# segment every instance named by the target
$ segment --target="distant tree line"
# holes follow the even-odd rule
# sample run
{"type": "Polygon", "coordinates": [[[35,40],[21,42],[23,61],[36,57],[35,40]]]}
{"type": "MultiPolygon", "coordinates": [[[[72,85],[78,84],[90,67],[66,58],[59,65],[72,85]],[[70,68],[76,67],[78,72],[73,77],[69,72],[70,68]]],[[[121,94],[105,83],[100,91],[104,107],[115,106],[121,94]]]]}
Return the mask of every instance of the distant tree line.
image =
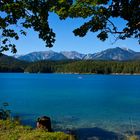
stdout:
{"type": "Polygon", "coordinates": [[[140,73],[140,62],[138,61],[119,62],[113,61],[97,61],[90,60],[86,61],[44,61],[36,62],[31,64],[27,67],[25,68],[25,72],[34,73],[90,73],[103,74],[120,73],[129,73],[131,74],[136,73],[140,73]]]}
{"type": "Polygon", "coordinates": [[[12,61],[8,59],[6,61],[4,58],[4,61],[0,61],[0,72],[20,72],[39,73],[89,73],[102,74],[121,73],[130,73],[128,74],[140,73],[140,61],[107,61],[81,60],[74,60],[56,61],[41,61],[29,63],[30,62],[18,61],[12,61]]]}
{"type": "Polygon", "coordinates": [[[24,72],[25,68],[30,64],[28,62],[22,61],[15,59],[12,57],[7,56],[3,55],[4,56],[0,56],[0,72],[24,72]]]}

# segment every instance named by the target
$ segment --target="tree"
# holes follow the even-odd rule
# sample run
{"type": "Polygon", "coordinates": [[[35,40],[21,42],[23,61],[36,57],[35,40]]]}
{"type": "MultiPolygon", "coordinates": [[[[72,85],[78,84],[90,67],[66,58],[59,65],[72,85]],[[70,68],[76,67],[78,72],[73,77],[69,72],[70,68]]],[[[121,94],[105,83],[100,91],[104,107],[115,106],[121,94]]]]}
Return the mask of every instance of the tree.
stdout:
{"type": "Polygon", "coordinates": [[[73,0],[75,1],[69,0],[0,0],[0,37],[1,41],[0,48],[0,52],[6,51],[10,49],[14,54],[17,50],[15,44],[11,43],[10,39],[13,38],[18,41],[19,37],[19,34],[26,35],[25,29],[32,28],[39,33],[39,37],[45,41],[47,47],[52,47],[55,40],[55,34],[52,29],[49,25],[48,21],[48,17],[50,12],[54,12],[59,15],[60,19],[66,19],[67,17],[74,18],[82,17],[84,19],[88,17],[91,19],[86,22],[80,27],[73,31],[75,35],[81,37],[85,36],[88,31],[100,33],[97,36],[100,40],[105,41],[108,37],[109,34],[118,34],[118,39],[124,39],[132,37],[137,38],[140,43],[140,14],[139,16],[140,8],[140,0],[73,0]],[[123,30],[119,31],[116,26],[111,20],[112,16],[114,18],[120,17],[126,21],[127,23],[123,30]],[[18,27],[18,31],[14,27],[18,27]]]}
{"type": "Polygon", "coordinates": [[[13,38],[17,40],[19,39],[19,33],[23,35],[26,35],[25,29],[32,28],[39,33],[39,38],[43,39],[46,43],[47,48],[48,47],[52,47],[54,42],[55,42],[55,34],[51,28],[49,26],[48,19],[49,13],[51,10],[52,12],[54,8],[56,9],[58,8],[59,9],[62,7],[68,7],[71,5],[65,1],[61,0],[54,1],[50,0],[1,0],[0,3],[0,27],[1,35],[0,37],[1,41],[0,52],[6,51],[10,49],[11,47],[11,50],[14,54],[16,51],[16,46],[10,42],[10,38],[13,38]],[[17,26],[19,30],[19,31],[14,30],[13,26],[17,26]]]}
{"type": "Polygon", "coordinates": [[[117,39],[121,39],[123,40],[127,38],[133,37],[138,39],[138,40],[140,44],[140,1],[138,0],[77,0],[75,4],[71,6],[68,12],[69,12],[69,16],[73,18],[77,17],[81,17],[85,18],[89,17],[90,19],[89,21],[85,22],[82,26],[78,28],[73,31],[75,35],[77,35],[81,37],[85,36],[88,31],[94,32],[98,32],[98,33],[97,37],[101,40],[104,41],[108,38],[109,34],[112,34],[119,35],[115,38],[117,39]],[[126,21],[126,26],[121,30],[120,31],[112,20],[114,18],[119,18],[117,17],[121,18],[126,21]]]}

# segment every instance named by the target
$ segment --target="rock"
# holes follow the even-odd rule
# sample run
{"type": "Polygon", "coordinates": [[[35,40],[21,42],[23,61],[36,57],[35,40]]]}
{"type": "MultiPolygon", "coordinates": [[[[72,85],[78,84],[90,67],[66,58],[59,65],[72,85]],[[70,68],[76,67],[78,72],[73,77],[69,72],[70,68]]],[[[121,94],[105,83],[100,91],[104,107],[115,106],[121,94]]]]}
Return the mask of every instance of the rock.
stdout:
{"type": "Polygon", "coordinates": [[[52,132],[51,123],[50,117],[44,116],[40,118],[38,118],[37,123],[37,128],[42,129],[44,129],[48,131],[48,132],[52,132]]]}
{"type": "Polygon", "coordinates": [[[66,134],[70,135],[69,136],[69,140],[76,140],[77,138],[73,130],[71,130],[67,129],[66,132],[66,134]]]}

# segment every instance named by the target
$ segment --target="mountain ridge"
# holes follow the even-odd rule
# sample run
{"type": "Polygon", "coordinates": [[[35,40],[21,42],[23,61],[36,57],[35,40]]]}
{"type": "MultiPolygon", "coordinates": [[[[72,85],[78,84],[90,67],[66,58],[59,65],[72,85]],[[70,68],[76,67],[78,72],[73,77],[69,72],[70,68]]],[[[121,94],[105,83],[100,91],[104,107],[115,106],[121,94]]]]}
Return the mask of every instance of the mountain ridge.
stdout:
{"type": "Polygon", "coordinates": [[[111,48],[104,50],[103,51],[91,54],[85,54],[74,51],[65,51],[57,52],[50,50],[51,51],[46,51],[34,52],[24,55],[18,56],[17,54],[16,57],[17,59],[26,61],[33,62],[43,60],[56,60],[54,61],[63,60],[114,60],[119,61],[136,60],[140,60],[140,52],[136,52],[130,49],[126,48],[117,47],[115,48],[111,48]]]}

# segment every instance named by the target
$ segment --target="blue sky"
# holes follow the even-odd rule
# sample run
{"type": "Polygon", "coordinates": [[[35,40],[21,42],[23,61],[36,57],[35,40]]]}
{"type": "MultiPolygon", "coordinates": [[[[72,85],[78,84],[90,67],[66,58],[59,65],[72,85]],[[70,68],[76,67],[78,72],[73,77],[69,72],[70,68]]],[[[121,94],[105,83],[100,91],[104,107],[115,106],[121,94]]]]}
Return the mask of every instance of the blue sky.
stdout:
{"type": "MultiPolygon", "coordinates": [[[[62,51],[77,51],[81,53],[93,53],[98,52],[104,50],[108,48],[121,47],[126,47],[140,52],[140,47],[137,40],[135,39],[128,39],[124,41],[120,40],[113,44],[115,38],[111,37],[104,42],[100,41],[96,36],[98,34],[89,32],[85,37],[81,38],[77,36],[76,38],[72,32],[73,30],[74,29],[78,27],[83,23],[86,21],[83,19],[69,19],[62,21],[63,20],[59,20],[58,16],[54,14],[52,14],[49,16],[50,28],[51,26],[56,34],[56,41],[53,48],[49,48],[45,47],[45,43],[40,39],[38,38],[38,34],[34,31],[30,29],[28,32],[26,38],[25,36],[21,36],[19,40],[15,42],[18,52],[16,53],[20,55],[22,54],[26,54],[31,52],[40,51],[46,51],[51,50],[59,52],[62,51]]],[[[125,23],[123,20],[119,19],[114,21],[119,28],[122,28],[123,25],[125,25],[125,23]]],[[[11,55],[11,53],[9,52],[5,54],[11,55]]]]}

